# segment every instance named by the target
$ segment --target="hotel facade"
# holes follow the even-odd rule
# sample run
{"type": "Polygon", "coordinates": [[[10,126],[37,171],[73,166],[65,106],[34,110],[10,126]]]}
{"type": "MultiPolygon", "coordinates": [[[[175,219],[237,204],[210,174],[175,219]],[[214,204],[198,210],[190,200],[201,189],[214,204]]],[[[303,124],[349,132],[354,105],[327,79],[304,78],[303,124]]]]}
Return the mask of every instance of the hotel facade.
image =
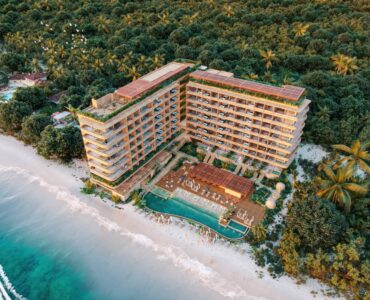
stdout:
{"type": "Polygon", "coordinates": [[[77,113],[85,146],[90,171],[94,178],[108,183],[114,183],[127,173],[136,169],[157,150],[177,134],[181,128],[194,140],[212,148],[216,145],[220,150],[231,151],[241,156],[256,160],[281,169],[287,168],[291,162],[300,140],[310,101],[304,98],[304,89],[290,85],[278,87],[235,78],[232,73],[209,69],[186,63],[172,62],[98,99],[92,99],[91,106],[77,113]]]}

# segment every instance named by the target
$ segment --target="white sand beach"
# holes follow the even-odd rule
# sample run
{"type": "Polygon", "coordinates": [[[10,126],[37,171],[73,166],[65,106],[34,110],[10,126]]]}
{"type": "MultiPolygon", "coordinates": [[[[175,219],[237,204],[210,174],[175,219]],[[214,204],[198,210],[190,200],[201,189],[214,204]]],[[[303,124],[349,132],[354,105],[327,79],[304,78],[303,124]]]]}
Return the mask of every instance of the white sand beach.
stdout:
{"type": "Polygon", "coordinates": [[[219,243],[211,244],[185,226],[181,227],[174,224],[167,225],[159,224],[151,220],[130,205],[125,205],[123,210],[112,208],[108,203],[104,203],[101,199],[81,194],[79,189],[84,185],[79,178],[87,176],[87,169],[84,162],[79,161],[70,166],[62,165],[56,162],[48,161],[37,155],[32,147],[25,146],[14,138],[0,135],[0,172],[14,172],[26,181],[32,181],[48,191],[57,195],[56,200],[64,203],[75,213],[81,213],[95,220],[106,231],[115,232],[132,243],[137,247],[149,249],[155,259],[165,261],[173,266],[190,278],[194,279],[223,298],[228,299],[278,299],[285,300],[326,299],[320,293],[321,286],[316,281],[310,280],[304,284],[298,285],[291,279],[285,276],[278,279],[271,278],[268,272],[256,266],[253,259],[248,252],[249,247],[245,244],[246,252],[237,251],[233,247],[219,243]],[[319,292],[319,294],[314,296],[311,291],[319,292]],[[260,272],[264,276],[259,276],[256,272],[260,272]]]}

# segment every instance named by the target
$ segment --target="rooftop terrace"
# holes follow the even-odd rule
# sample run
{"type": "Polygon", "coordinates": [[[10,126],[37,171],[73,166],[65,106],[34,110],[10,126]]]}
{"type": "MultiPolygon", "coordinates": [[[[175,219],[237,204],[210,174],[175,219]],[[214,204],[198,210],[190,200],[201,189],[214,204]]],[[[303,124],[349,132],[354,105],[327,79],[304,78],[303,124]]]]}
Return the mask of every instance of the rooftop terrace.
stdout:
{"type": "Polygon", "coordinates": [[[228,76],[224,76],[220,73],[216,74],[211,72],[198,70],[193,72],[190,77],[198,80],[202,80],[217,84],[260,94],[264,94],[270,96],[279,98],[291,101],[298,101],[301,97],[305,90],[304,88],[288,85],[284,85],[280,87],[265,84],[247,80],[241,79],[236,78],[228,76]]]}
{"type": "Polygon", "coordinates": [[[179,76],[193,65],[189,63],[172,62],[147,74],[118,89],[113,93],[108,94],[98,99],[92,99],[92,105],[85,109],[82,114],[91,116],[91,117],[105,120],[108,119],[118,112],[119,112],[134,104],[134,103],[147,95],[152,91],[154,92],[159,86],[169,80],[176,75],[179,76]]]}
{"type": "Polygon", "coordinates": [[[158,69],[153,71],[138,79],[120,88],[116,92],[117,94],[128,99],[133,100],[142,95],[151,89],[167,80],[173,76],[181,72],[190,66],[189,64],[180,63],[176,62],[172,62],[158,69]]]}

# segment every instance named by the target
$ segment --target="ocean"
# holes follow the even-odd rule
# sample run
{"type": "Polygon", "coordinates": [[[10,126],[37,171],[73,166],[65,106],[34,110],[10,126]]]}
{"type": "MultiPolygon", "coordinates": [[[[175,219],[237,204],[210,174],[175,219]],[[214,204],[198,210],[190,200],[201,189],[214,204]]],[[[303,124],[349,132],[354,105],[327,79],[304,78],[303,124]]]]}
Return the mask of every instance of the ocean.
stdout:
{"type": "Polygon", "coordinates": [[[180,249],[155,243],[150,237],[132,232],[122,227],[118,221],[122,216],[118,210],[108,209],[104,215],[95,205],[96,200],[88,203],[77,195],[71,194],[61,186],[51,185],[42,178],[15,167],[5,167],[0,165],[0,300],[27,299],[43,300],[72,299],[86,300],[99,299],[213,299],[223,299],[231,295],[223,286],[227,284],[220,281],[220,288],[215,287],[209,288],[206,283],[217,285],[217,280],[211,270],[188,256],[180,249]]]}

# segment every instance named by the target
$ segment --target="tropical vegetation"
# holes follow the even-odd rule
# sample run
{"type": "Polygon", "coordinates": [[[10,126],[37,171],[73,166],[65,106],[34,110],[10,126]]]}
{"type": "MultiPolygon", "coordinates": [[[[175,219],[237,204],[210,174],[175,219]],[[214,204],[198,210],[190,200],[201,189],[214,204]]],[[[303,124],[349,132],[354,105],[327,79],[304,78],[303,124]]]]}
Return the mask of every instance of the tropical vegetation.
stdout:
{"type": "MultiPolygon", "coordinates": [[[[4,51],[0,56],[1,83],[7,80],[5,75],[14,72],[48,70],[52,83],[42,90],[48,96],[59,91],[68,90],[61,106],[86,107],[93,97],[99,97],[160,66],[167,62],[177,58],[194,60],[211,67],[233,72],[239,77],[265,81],[275,84],[293,84],[306,87],[308,98],[312,100],[311,109],[304,133],[304,140],[327,146],[341,143],[350,144],[355,136],[363,142],[370,134],[369,106],[366,100],[370,98],[368,86],[370,79],[368,52],[367,7],[365,2],[348,0],[303,2],[265,0],[249,1],[175,1],[171,0],[142,2],[117,0],[111,1],[61,1],[57,0],[43,1],[28,0],[24,1],[0,0],[0,38],[4,51]]],[[[29,103],[34,109],[39,103],[29,103]]]]}

